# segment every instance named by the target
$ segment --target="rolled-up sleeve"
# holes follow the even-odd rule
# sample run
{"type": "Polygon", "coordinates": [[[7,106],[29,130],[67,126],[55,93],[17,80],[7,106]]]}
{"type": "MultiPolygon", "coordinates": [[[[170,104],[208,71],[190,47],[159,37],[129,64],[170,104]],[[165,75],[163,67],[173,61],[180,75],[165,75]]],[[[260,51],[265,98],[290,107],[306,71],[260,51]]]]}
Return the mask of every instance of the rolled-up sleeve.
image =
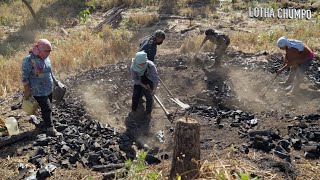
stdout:
{"type": "Polygon", "coordinates": [[[132,81],[134,85],[140,85],[141,83],[141,81],[137,73],[135,72],[131,69],[131,71],[130,69],[132,81]]]}
{"type": "Polygon", "coordinates": [[[32,68],[32,66],[29,60],[29,57],[27,57],[23,59],[22,66],[22,81],[23,85],[31,84],[30,83],[30,75],[32,68]]]}
{"type": "Polygon", "coordinates": [[[150,69],[150,73],[148,75],[148,79],[150,79],[156,87],[159,81],[159,77],[158,74],[157,69],[153,62],[151,62],[149,66],[150,67],[149,71],[150,69]]]}

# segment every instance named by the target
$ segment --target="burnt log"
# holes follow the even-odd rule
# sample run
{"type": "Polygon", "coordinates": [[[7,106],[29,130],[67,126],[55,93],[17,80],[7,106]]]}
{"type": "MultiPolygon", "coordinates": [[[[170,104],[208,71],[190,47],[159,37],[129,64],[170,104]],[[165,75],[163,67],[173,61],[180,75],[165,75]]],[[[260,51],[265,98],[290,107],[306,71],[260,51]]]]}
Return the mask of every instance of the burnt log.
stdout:
{"type": "Polygon", "coordinates": [[[250,130],[248,133],[250,137],[259,136],[263,136],[272,137],[273,140],[280,139],[279,133],[277,132],[272,131],[274,130],[268,129],[266,130],[250,130]]]}
{"type": "Polygon", "coordinates": [[[174,136],[174,149],[172,163],[170,173],[170,179],[176,179],[177,176],[181,176],[182,179],[193,179],[198,177],[200,165],[199,166],[200,156],[200,125],[195,119],[188,118],[184,119],[180,119],[176,122],[176,126],[174,136]]]}
{"type": "Polygon", "coordinates": [[[6,147],[17,142],[18,142],[28,139],[32,139],[35,135],[36,133],[33,131],[26,131],[28,132],[19,133],[21,134],[9,136],[4,139],[0,140],[0,148],[6,147]]]}

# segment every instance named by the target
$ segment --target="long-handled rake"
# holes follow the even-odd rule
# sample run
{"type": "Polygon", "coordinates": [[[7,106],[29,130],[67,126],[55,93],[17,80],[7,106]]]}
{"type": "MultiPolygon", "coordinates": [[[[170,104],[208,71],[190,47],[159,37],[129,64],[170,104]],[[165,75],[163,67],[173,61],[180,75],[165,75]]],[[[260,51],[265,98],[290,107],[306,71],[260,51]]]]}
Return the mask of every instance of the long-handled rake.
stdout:
{"type": "Polygon", "coordinates": [[[263,93],[259,96],[262,98],[264,98],[267,92],[273,83],[276,78],[277,78],[279,74],[277,73],[276,75],[270,82],[263,93]]]}
{"type": "Polygon", "coordinates": [[[202,48],[203,44],[204,46],[205,41],[203,41],[199,48],[194,55],[192,59],[194,59],[198,53],[202,48]]]}

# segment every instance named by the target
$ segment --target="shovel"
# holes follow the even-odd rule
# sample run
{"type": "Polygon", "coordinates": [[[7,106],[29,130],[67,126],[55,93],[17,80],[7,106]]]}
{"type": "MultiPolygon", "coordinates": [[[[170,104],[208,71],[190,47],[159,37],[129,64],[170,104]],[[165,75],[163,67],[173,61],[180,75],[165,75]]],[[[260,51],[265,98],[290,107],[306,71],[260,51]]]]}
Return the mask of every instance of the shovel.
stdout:
{"type": "Polygon", "coordinates": [[[204,41],[200,46],[200,47],[196,52],[192,59],[194,59],[198,53],[201,49],[204,43],[204,41]]]}
{"type": "Polygon", "coordinates": [[[171,113],[169,113],[162,103],[158,97],[154,94],[155,95],[153,95],[156,100],[159,104],[165,113],[168,119],[171,123],[173,123],[174,117],[175,116],[171,113]]]}
{"type": "Polygon", "coordinates": [[[192,59],[194,59],[198,53],[201,49],[202,47],[208,39],[207,39],[203,40],[203,41],[200,46],[198,50],[196,52],[192,59]]]}
{"type": "Polygon", "coordinates": [[[170,99],[175,103],[180,106],[183,110],[190,108],[190,105],[186,104],[182,102],[177,98],[174,97],[172,93],[171,93],[167,87],[159,77],[159,80],[161,83],[165,88],[169,94],[171,98],[170,99]]]}
{"type": "Polygon", "coordinates": [[[264,98],[266,93],[269,89],[274,81],[278,76],[280,74],[276,74],[276,75],[271,81],[268,85],[263,93],[263,94],[260,95],[261,98],[264,98]]]}

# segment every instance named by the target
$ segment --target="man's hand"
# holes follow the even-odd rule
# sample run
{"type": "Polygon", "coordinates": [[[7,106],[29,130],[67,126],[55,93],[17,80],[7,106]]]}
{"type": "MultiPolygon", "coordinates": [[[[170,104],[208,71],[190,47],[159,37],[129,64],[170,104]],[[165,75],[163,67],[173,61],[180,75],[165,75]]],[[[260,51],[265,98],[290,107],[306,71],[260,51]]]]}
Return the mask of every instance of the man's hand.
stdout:
{"type": "Polygon", "coordinates": [[[154,95],[156,91],[156,88],[151,91],[151,95],[154,95]]]}
{"type": "Polygon", "coordinates": [[[280,70],[279,70],[275,73],[278,75],[279,75],[283,72],[280,70]]]}
{"type": "Polygon", "coordinates": [[[31,95],[31,89],[29,85],[24,85],[24,92],[23,93],[25,98],[29,98],[31,95]]]}
{"type": "Polygon", "coordinates": [[[284,70],[287,68],[288,68],[289,65],[287,63],[277,71],[277,75],[281,74],[283,71],[284,70]]]}
{"type": "Polygon", "coordinates": [[[144,85],[146,84],[141,84],[142,87],[147,90],[151,92],[152,90],[149,85],[150,84],[144,85]]]}
{"type": "Polygon", "coordinates": [[[30,96],[31,98],[31,93],[30,89],[26,90],[25,88],[24,92],[24,96],[27,100],[30,96]]]}

